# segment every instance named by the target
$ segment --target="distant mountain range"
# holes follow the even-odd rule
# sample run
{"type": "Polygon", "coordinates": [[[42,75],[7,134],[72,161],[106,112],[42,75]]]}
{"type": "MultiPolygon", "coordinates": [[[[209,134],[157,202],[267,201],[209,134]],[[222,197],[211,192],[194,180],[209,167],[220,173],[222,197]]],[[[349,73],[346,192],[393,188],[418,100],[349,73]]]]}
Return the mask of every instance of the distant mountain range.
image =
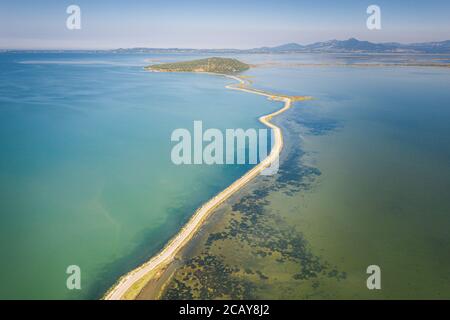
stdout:
{"type": "Polygon", "coordinates": [[[112,51],[119,52],[196,52],[219,53],[293,53],[300,52],[313,53],[317,52],[332,53],[435,53],[450,53],[450,40],[438,42],[432,42],[405,44],[390,42],[392,43],[374,43],[367,41],[361,41],[355,38],[351,38],[347,40],[331,40],[323,42],[318,42],[307,45],[303,45],[295,43],[290,43],[272,47],[265,47],[249,49],[193,49],[171,48],[164,49],[148,48],[116,49],[112,51]]]}
{"type": "Polygon", "coordinates": [[[66,51],[77,52],[102,52],[125,53],[219,53],[404,53],[415,54],[413,53],[444,54],[450,54],[450,40],[435,42],[431,42],[404,44],[392,42],[388,43],[375,43],[367,41],[361,41],[355,38],[351,38],[347,40],[331,40],[323,42],[318,42],[307,45],[303,45],[295,43],[290,43],[272,47],[264,47],[249,49],[200,49],[178,48],[124,48],[109,50],[0,50],[0,52],[11,51],[37,51],[62,52],[66,51]]]}
{"type": "Polygon", "coordinates": [[[350,39],[341,41],[339,40],[332,40],[324,42],[318,42],[307,45],[302,45],[295,43],[284,44],[284,45],[273,47],[265,47],[248,50],[252,52],[276,52],[280,53],[299,52],[327,52],[331,53],[350,52],[379,53],[450,53],[450,40],[438,42],[415,43],[409,44],[393,43],[374,43],[367,41],[361,41],[351,37],[350,39]]]}

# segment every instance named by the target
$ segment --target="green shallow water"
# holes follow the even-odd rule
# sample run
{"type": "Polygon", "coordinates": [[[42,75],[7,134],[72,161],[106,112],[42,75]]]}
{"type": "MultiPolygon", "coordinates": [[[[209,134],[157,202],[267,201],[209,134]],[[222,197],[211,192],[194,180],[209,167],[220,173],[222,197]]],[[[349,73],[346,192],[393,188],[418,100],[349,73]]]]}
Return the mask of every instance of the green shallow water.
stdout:
{"type": "MultiPolygon", "coordinates": [[[[307,104],[297,115],[305,120],[300,124],[306,127],[301,145],[307,153],[303,160],[319,169],[321,173],[312,192],[304,193],[302,198],[291,199],[291,205],[300,206],[293,213],[286,213],[287,219],[298,226],[315,251],[347,273],[347,280],[340,283],[324,283],[317,297],[347,298],[448,298],[450,293],[450,201],[447,196],[450,185],[450,117],[449,92],[445,89],[450,82],[450,73],[445,69],[384,68],[375,70],[331,68],[311,71],[303,70],[303,75],[296,75],[305,82],[302,88],[316,94],[318,100],[307,104]],[[379,265],[382,271],[382,291],[368,291],[365,284],[367,265],[379,265]],[[327,131],[327,122],[336,124],[336,129],[327,131]],[[321,124],[325,124],[325,132],[320,132],[321,124]],[[337,83],[337,78],[346,80],[337,83]],[[329,85],[322,90],[324,83],[329,85]]],[[[287,202],[284,198],[278,205],[286,206],[287,202]]]]}
{"type": "Polygon", "coordinates": [[[250,71],[256,87],[275,92],[313,95],[314,100],[299,103],[275,120],[284,128],[286,142],[279,174],[271,178],[259,178],[217,211],[215,220],[208,227],[209,231],[200,236],[195,247],[184,253],[185,264],[177,270],[163,298],[206,298],[333,299],[352,298],[441,299],[450,297],[450,201],[447,194],[450,189],[450,94],[447,88],[450,81],[448,69],[426,68],[401,68],[305,67],[301,68],[263,68],[250,71]],[[366,286],[366,267],[377,264],[381,269],[381,290],[368,290],[366,286]]]}

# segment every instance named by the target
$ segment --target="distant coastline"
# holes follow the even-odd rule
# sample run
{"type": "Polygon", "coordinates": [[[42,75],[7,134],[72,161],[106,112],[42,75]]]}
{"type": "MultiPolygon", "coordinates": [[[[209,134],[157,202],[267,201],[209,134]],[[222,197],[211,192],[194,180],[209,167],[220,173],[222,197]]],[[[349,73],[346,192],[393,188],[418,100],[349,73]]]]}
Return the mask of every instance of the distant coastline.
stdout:
{"type": "Polygon", "coordinates": [[[221,192],[207,202],[198,209],[187,223],[168,243],[161,251],[147,262],[123,276],[118,281],[104,296],[104,300],[134,299],[140,292],[145,285],[152,279],[160,277],[163,272],[172,262],[176,255],[190,240],[196,233],[210,215],[215,209],[232,195],[238,191],[259,174],[277,160],[283,147],[283,138],[281,129],[269,121],[273,118],[289,109],[294,101],[305,100],[312,98],[305,96],[297,96],[293,97],[284,95],[278,95],[251,88],[248,82],[242,78],[235,75],[217,73],[213,72],[196,72],[206,74],[223,76],[238,81],[238,84],[227,85],[226,88],[260,95],[266,97],[271,100],[284,102],[283,107],[272,113],[260,117],[259,121],[274,131],[275,142],[269,155],[263,160],[221,192]]]}
{"type": "Polygon", "coordinates": [[[228,48],[216,49],[206,48],[202,49],[194,48],[161,48],[141,47],[127,48],[105,49],[71,49],[67,50],[63,49],[53,49],[49,50],[41,49],[0,49],[0,53],[5,52],[70,52],[74,53],[79,52],[104,53],[141,53],[145,54],[152,53],[201,53],[212,54],[216,53],[223,54],[237,54],[242,53],[246,54],[259,53],[372,53],[395,54],[450,54],[450,40],[414,43],[405,43],[391,42],[377,43],[361,40],[354,38],[350,38],[346,40],[331,40],[303,45],[294,42],[271,47],[268,46],[256,48],[242,49],[228,48]]]}

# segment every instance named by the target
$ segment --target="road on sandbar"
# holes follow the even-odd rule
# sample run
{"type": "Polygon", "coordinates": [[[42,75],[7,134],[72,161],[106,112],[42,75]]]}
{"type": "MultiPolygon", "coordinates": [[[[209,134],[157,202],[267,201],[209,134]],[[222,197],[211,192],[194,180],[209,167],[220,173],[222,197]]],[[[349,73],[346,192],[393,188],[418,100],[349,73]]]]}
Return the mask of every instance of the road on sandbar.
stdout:
{"type": "MultiPolygon", "coordinates": [[[[157,271],[170,263],[183,246],[190,240],[212,211],[219,205],[257,176],[264,170],[279,161],[279,155],[283,146],[283,136],[280,128],[270,122],[272,118],[284,112],[291,107],[292,101],[290,97],[274,95],[242,86],[229,85],[226,88],[265,96],[272,100],[284,102],[284,107],[270,114],[260,117],[259,121],[273,130],[274,138],[274,143],[270,153],[266,158],[225,189],[196,210],[194,214],[184,227],[180,231],[161,251],[147,262],[120,278],[118,282],[108,291],[104,298],[106,300],[121,300],[126,292],[138,281],[151,272],[157,271]]],[[[244,80],[235,76],[223,75],[229,78],[239,81],[242,85],[246,84],[244,80]]]]}

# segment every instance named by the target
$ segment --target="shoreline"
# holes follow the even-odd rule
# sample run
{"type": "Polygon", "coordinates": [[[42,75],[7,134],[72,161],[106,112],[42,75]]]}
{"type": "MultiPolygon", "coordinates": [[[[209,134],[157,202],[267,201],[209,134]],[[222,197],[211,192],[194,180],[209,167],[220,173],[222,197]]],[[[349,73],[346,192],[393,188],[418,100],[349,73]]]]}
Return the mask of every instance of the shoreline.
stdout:
{"type": "Polygon", "coordinates": [[[235,90],[266,96],[269,100],[284,102],[283,107],[269,114],[261,116],[258,120],[265,125],[273,130],[275,141],[269,155],[263,160],[215,196],[204,203],[201,207],[197,209],[189,220],[171,240],[155,255],[142,265],[122,276],[105,294],[103,299],[108,300],[120,300],[125,298],[126,293],[136,285],[140,285],[142,281],[145,281],[144,286],[153,278],[157,277],[168,266],[172,263],[177,253],[187,244],[203,225],[206,220],[215,209],[239,190],[273,164],[278,163],[279,155],[283,147],[283,137],[281,129],[269,121],[273,118],[289,109],[294,101],[310,99],[307,97],[293,97],[269,93],[248,87],[249,83],[238,76],[206,72],[197,72],[206,74],[223,76],[239,82],[235,84],[226,85],[225,88],[235,90]]]}

